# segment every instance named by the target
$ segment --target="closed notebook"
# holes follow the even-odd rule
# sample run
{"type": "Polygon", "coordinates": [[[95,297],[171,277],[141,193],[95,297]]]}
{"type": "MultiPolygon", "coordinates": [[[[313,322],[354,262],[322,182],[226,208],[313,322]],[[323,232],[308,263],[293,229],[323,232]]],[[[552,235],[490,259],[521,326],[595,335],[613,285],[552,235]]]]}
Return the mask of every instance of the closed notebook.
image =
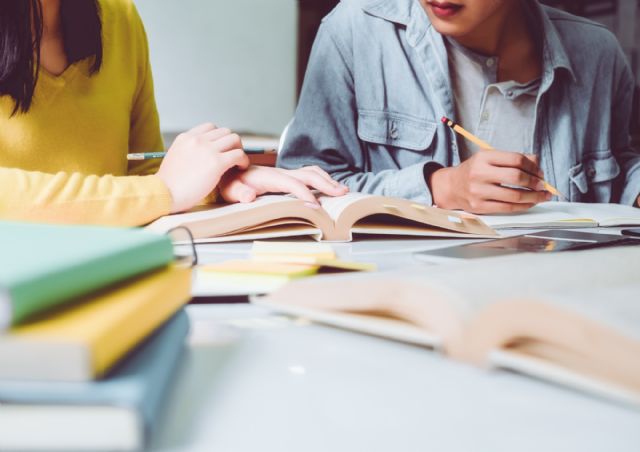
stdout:
{"type": "Polygon", "coordinates": [[[640,285],[637,267],[630,263],[640,262],[640,250],[636,247],[566,253],[557,255],[534,255],[497,258],[377,274],[373,277],[365,274],[340,275],[293,282],[267,297],[257,298],[253,301],[281,312],[302,316],[326,324],[433,348],[455,359],[490,368],[504,368],[554,382],[640,408],[640,285]]]}
{"type": "Polygon", "coordinates": [[[617,204],[577,203],[561,202],[544,202],[525,212],[517,213],[493,215],[480,215],[484,222],[495,229],[523,228],[534,229],[546,229],[559,228],[563,229],[574,228],[608,227],[625,226],[640,226],[640,208],[617,204]]]}
{"type": "Polygon", "coordinates": [[[124,356],[148,335],[163,323],[190,299],[191,271],[185,268],[170,266],[122,283],[86,297],[69,306],[50,313],[0,334],[0,379],[55,381],[83,381],[101,377],[124,356]]]}
{"type": "Polygon", "coordinates": [[[147,444],[162,410],[163,401],[170,388],[180,361],[189,327],[188,315],[182,309],[159,330],[146,341],[105,379],[97,382],[77,383],[0,382],[0,450],[27,451],[119,451],[140,450],[147,444]]]}
{"type": "Polygon", "coordinates": [[[318,240],[341,242],[351,241],[355,235],[395,235],[400,236],[472,238],[495,237],[497,233],[475,216],[420,204],[403,199],[354,193],[335,198],[320,196],[321,209],[306,207],[305,202],[290,196],[278,195],[262,196],[252,203],[221,206],[210,206],[200,207],[190,212],[163,217],[150,224],[146,229],[162,233],[179,226],[189,228],[197,242],[221,242],[239,240],[252,240],[309,235],[318,240]]]}
{"type": "Polygon", "coordinates": [[[165,265],[173,259],[172,245],[168,237],[154,234],[141,230],[114,228],[70,226],[54,226],[5,222],[0,222],[0,330],[24,321],[29,317],[80,296],[124,279],[165,265]]]}

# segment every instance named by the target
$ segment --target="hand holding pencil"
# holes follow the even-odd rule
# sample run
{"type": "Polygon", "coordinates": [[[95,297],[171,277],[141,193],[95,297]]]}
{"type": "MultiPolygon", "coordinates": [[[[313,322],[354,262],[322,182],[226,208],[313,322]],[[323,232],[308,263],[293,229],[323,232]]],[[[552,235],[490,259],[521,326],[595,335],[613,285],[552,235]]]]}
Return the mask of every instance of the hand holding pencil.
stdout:
{"type": "Polygon", "coordinates": [[[457,132],[474,142],[486,152],[479,152],[456,167],[443,168],[431,174],[428,182],[432,192],[434,203],[440,207],[452,209],[462,209],[473,213],[488,214],[525,211],[541,202],[551,200],[552,196],[550,189],[556,190],[544,181],[544,175],[538,165],[538,160],[536,156],[512,152],[493,150],[489,144],[478,139],[447,118],[443,118],[443,122],[453,128],[457,132]]]}

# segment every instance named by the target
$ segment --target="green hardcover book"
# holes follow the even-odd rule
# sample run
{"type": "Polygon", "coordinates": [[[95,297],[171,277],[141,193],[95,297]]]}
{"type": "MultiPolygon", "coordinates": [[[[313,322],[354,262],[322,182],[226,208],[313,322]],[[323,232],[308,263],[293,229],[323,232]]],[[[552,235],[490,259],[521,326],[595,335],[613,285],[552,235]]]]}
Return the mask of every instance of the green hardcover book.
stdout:
{"type": "Polygon", "coordinates": [[[0,331],[24,321],[39,313],[120,281],[166,265],[173,260],[173,250],[171,242],[167,236],[154,234],[139,229],[111,228],[84,226],[56,226],[8,222],[0,222],[0,331]]]}

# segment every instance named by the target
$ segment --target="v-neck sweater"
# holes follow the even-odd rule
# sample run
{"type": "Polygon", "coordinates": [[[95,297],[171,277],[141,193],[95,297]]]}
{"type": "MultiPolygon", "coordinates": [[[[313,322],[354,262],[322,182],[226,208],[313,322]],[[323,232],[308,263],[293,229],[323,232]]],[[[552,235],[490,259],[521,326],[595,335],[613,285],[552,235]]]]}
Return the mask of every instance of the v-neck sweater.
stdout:
{"type": "Polygon", "coordinates": [[[155,173],[158,161],[127,162],[127,153],[160,151],[164,148],[154,96],[147,40],[141,20],[131,0],[99,0],[102,25],[103,63],[98,73],[91,75],[89,69],[94,59],[89,58],[70,65],[61,75],[55,76],[40,68],[32,105],[28,112],[12,115],[14,100],[6,95],[0,97],[0,219],[54,223],[130,226],[141,225],[169,213],[172,199],[168,189],[155,173]]]}

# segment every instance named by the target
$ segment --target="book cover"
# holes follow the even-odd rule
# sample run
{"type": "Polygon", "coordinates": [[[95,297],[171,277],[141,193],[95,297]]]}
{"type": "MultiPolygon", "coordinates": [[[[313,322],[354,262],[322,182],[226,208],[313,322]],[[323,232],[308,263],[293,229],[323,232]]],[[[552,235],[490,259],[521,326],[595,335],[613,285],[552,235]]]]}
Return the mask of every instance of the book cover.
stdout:
{"type": "Polygon", "coordinates": [[[184,347],[184,342],[189,330],[189,320],[185,311],[181,310],[145,342],[106,378],[98,382],[66,383],[15,382],[0,381],[0,450],[137,450],[143,448],[153,431],[162,408],[162,402],[170,387],[184,347]]]}
{"type": "Polygon", "coordinates": [[[106,372],[141,341],[172,315],[190,299],[191,269],[174,266],[169,266],[124,282],[85,297],[77,303],[51,312],[13,328],[0,335],[0,379],[55,381],[81,381],[103,376],[106,372]]]}
{"type": "Polygon", "coordinates": [[[133,229],[73,226],[60,226],[7,222],[0,222],[0,323],[0,330],[24,321],[36,314],[88,293],[122,280],[168,264],[173,258],[173,250],[169,237],[133,229]]]}

